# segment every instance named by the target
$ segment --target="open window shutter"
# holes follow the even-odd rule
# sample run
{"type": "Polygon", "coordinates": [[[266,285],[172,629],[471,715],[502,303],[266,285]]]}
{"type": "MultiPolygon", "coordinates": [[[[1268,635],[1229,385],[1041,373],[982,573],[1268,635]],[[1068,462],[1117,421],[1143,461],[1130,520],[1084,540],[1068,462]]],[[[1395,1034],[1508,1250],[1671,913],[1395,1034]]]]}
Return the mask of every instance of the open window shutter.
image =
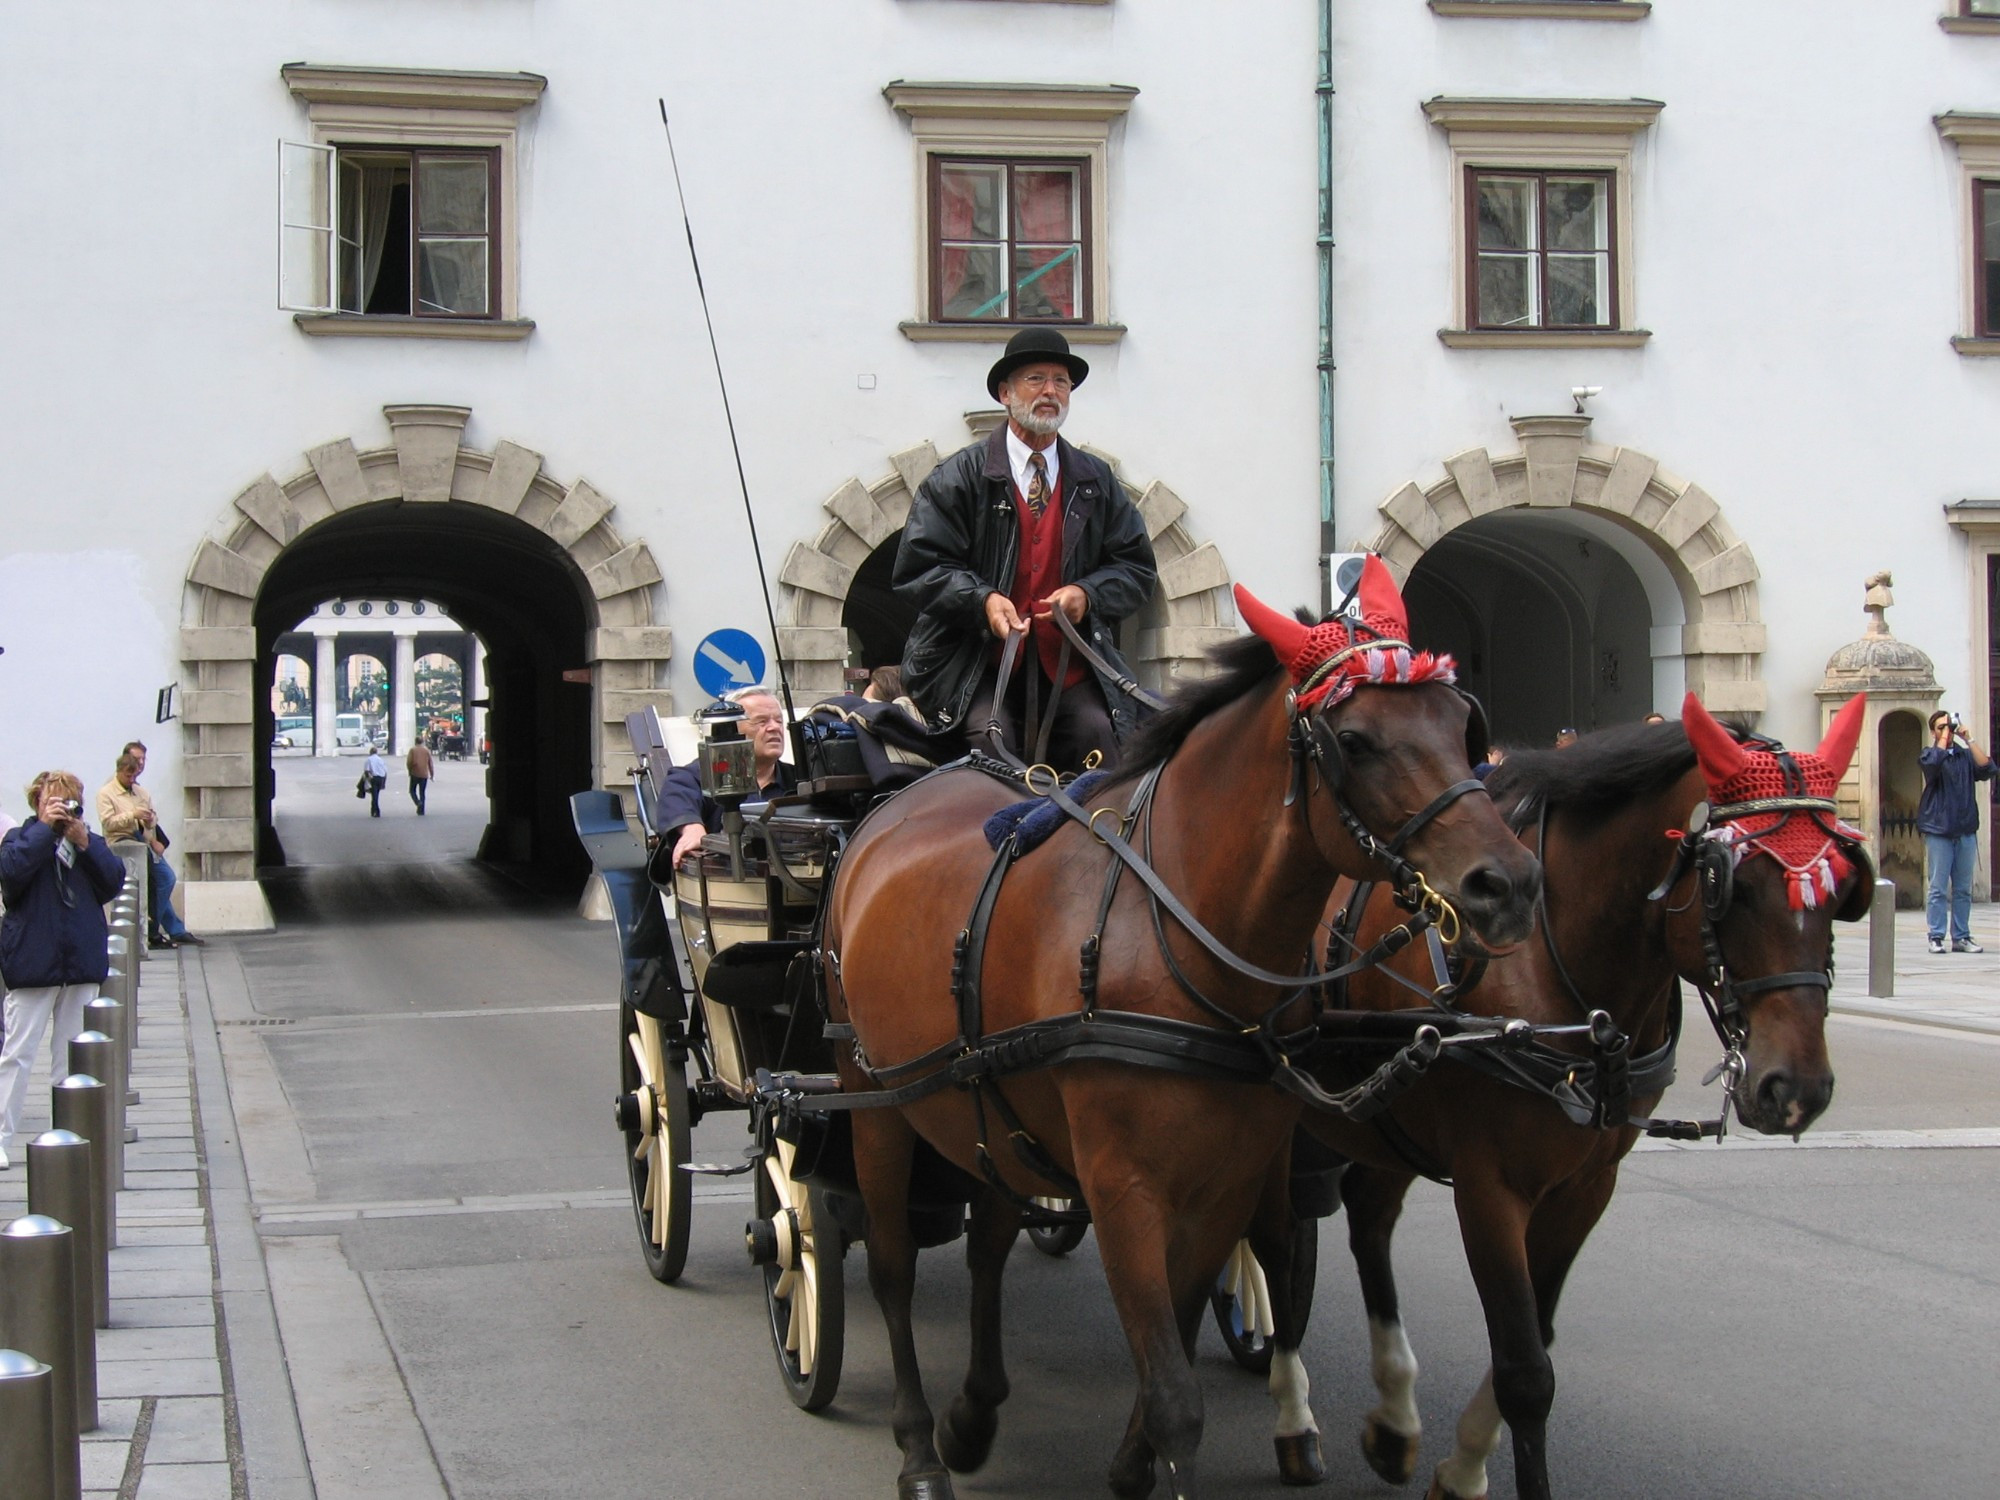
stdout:
{"type": "Polygon", "coordinates": [[[279,275],[279,307],[290,311],[325,312],[333,311],[335,195],[334,147],[279,141],[280,240],[279,275]]]}

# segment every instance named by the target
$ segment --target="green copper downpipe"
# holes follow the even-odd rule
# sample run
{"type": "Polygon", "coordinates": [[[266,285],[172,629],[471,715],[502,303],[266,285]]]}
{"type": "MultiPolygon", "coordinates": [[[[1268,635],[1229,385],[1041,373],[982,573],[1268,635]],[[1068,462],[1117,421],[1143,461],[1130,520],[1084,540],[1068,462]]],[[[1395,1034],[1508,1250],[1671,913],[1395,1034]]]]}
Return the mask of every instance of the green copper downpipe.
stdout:
{"type": "Polygon", "coordinates": [[[1334,0],[1321,0],[1319,19],[1319,75],[1317,87],[1318,138],[1318,239],[1319,350],[1318,354],[1322,608],[1329,610],[1334,602],[1327,556],[1336,549],[1335,496],[1333,305],[1333,33],[1332,28],[1334,0]]]}

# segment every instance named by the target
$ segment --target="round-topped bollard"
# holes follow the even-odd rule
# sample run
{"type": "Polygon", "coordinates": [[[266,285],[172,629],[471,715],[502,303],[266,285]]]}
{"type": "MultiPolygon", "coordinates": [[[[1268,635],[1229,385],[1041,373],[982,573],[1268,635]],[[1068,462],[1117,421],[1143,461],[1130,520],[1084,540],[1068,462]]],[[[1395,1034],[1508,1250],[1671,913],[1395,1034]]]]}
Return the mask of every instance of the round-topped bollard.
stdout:
{"type": "MultiPolygon", "coordinates": [[[[44,1214],[70,1226],[76,1237],[78,1300],[85,1318],[79,1329],[109,1327],[108,1254],[104,1245],[101,1222],[102,1206],[95,1189],[90,1141],[73,1130],[53,1129],[36,1136],[27,1147],[28,1207],[30,1213],[44,1214]]],[[[85,1347],[85,1333],[79,1332],[79,1348],[85,1347]]],[[[94,1355],[94,1333],[88,1339],[94,1355]]]]}
{"type": "Polygon", "coordinates": [[[81,1500],[77,1359],[74,1322],[72,1230],[45,1215],[28,1214],[0,1228],[0,1343],[49,1365],[52,1371],[51,1409],[56,1477],[55,1495],[65,1500],[81,1500]]]}
{"type": "Polygon", "coordinates": [[[98,1203],[104,1251],[117,1248],[116,1215],[116,1184],[113,1178],[112,1133],[114,1124],[109,1091],[95,1075],[73,1072],[51,1086],[52,1121],[54,1128],[73,1132],[89,1142],[92,1166],[92,1184],[98,1203]]]}
{"type": "Polygon", "coordinates": [[[56,1444],[53,1415],[53,1371],[49,1365],[15,1349],[0,1347],[0,1495],[40,1498],[56,1494],[56,1444]]]}

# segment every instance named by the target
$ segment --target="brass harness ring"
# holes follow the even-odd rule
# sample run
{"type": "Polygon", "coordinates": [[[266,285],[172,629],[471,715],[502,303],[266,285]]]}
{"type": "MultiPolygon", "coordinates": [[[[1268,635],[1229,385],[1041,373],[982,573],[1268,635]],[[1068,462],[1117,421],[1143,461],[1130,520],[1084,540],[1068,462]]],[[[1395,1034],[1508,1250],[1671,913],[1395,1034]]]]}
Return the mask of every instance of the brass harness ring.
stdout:
{"type": "Polygon", "coordinates": [[[1053,767],[1043,763],[1036,763],[1023,768],[1023,782],[1027,789],[1036,796],[1047,796],[1060,787],[1060,775],[1053,767]],[[1037,773],[1045,774],[1047,778],[1046,787],[1037,784],[1037,773]]]}

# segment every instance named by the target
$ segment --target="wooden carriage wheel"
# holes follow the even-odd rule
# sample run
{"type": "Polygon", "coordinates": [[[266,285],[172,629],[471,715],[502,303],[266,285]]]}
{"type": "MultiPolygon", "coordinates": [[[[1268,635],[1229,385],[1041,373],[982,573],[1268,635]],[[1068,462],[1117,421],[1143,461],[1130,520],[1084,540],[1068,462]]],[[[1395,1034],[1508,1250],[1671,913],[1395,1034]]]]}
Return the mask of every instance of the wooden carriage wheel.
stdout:
{"type": "Polygon", "coordinates": [[[844,1350],[844,1242],[818,1188],[792,1181],[793,1146],[782,1140],[772,1140],[755,1174],[755,1213],[776,1230],[776,1258],[762,1269],[775,1358],[791,1401],[805,1411],[817,1412],[832,1402],[839,1386],[844,1350]]]}
{"type": "Polygon", "coordinates": [[[690,1105],[684,1056],[676,1057],[663,1036],[660,1022],[620,1003],[620,1087],[619,1110],[635,1217],[647,1270],[658,1281],[671,1284],[681,1275],[687,1257],[691,1212],[691,1177],[683,1168],[690,1158],[690,1105]]]}
{"type": "MultiPolygon", "coordinates": [[[[1272,1356],[1271,1334],[1274,1323],[1270,1289],[1263,1270],[1247,1240],[1239,1242],[1223,1270],[1210,1300],[1214,1319],[1232,1359],[1244,1370],[1261,1375],[1269,1373],[1272,1356]]],[[[1301,1338],[1310,1312],[1316,1280],[1319,1222],[1315,1217],[1296,1220],[1294,1238],[1294,1290],[1301,1338]]]]}

